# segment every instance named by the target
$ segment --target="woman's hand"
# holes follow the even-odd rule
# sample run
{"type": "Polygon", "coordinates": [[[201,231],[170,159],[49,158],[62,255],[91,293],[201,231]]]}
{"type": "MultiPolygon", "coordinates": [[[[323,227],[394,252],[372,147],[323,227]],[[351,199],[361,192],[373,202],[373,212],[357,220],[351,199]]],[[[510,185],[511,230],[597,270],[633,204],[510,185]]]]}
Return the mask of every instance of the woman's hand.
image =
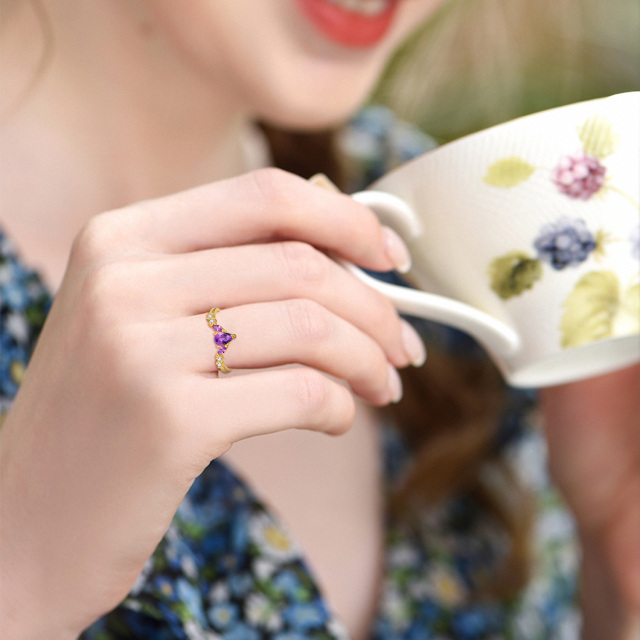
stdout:
{"type": "Polygon", "coordinates": [[[0,466],[2,471],[1,582],[6,638],[72,637],[121,601],[165,532],[188,488],[206,466],[239,439],[299,427],[338,435],[348,429],[355,413],[352,392],[378,406],[399,398],[400,384],[395,368],[420,358],[418,341],[385,298],[357,280],[325,255],[328,250],[364,267],[387,271],[407,259],[398,237],[382,228],[371,212],[344,195],[330,193],[275,169],[261,171],[95,217],[77,237],[63,282],[1,436],[0,466]],[[220,306],[218,322],[237,335],[224,357],[231,369],[267,369],[217,378],[212,330],[204,319],[208,309],[220,306]],[[300,367],[271,368],[296,362],[300,367]]]}
{"type": "Polygon", "coordinates": [[[584,613],[584,638],[615,640],[621,638],[636,638],[631,629],[639,630],[640,612],[640,367],[636,366],[615,373],[569,385],[543,390],[542,395],[552,474],[575,515],[583,548],[582,577],[581,587],[584,613]]]}

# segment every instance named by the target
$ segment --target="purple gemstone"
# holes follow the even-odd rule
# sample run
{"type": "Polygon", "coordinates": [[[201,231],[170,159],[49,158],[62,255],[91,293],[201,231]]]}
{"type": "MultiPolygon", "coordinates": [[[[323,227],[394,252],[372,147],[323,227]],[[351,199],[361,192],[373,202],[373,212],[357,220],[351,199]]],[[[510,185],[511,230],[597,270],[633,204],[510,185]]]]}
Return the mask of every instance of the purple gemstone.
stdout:
{"type": "Polygon", "coordinates": [[[219,333],[214,336],[214,338],[215,344],[219,346],[223,346],[230,342],[232,339],[232,335],[228,333],[219,333]]]}
{"type": "Polygon", "coordinates": [[[222,327],[220,325],[214,324],[216,325],[212,325],[212,328],[214,332],[217,332],[222,330],[222,327]]]}
{"type": "Polygon", "coordinates": [[[226,346],[221,346],[217,351],[218,354],[221,355],[225,353],[227,348],[226,346]]]}

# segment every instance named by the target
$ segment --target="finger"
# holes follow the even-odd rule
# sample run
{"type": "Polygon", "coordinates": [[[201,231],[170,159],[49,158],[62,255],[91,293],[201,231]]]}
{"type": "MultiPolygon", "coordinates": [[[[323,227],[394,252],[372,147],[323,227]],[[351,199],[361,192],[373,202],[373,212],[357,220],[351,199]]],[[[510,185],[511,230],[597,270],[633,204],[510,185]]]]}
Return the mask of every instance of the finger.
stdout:
{"type": "Polygon", "coordinates": [[[190,423],[196,431],[196,441],[216,452],[220,450],[220,440],[225,441],[229,444],[249,437],[268,434],[294,428],[303,428],[336,435],[345,432],[352,424],[355,414],[354,398],[347,388],[316,370],[301,366],[218,378],[214,379],[207,375],[190,376],[176,393],[183,396],[190,413],[190,423]]]}
{"type": "Polygon", "coordinates": [[[125,229],[129,246],[133,237],[149,250],[167,253],[181,253],[216,247],[229,246],[287,238],[301,240],[335,252],[347,259],[368,268],[383,271],[391,270],[396,263],[407,259],[398,255],[398,238],[382,228],[372,211],[345,195],[327,191],[291,174],[275,169],[265,169],[158,199],[146,201],[107,215],[116,218],[117,225],[125,229]]]}
{"type": "MultiPolygon", "coordinates": [[[[382,349],[368,336],[343,319],[333,314],[316,302],[305,299],[295,299],[280,302],[255,304],[232,308],[218,313],[216,319],[226,332],[234,332],[238,337],[227,344],[222,356],[226,366],[234,370],[267,368],[295,363],[310,366],[348,382],[354,393],[375,405],[383,405],[398,399],[397,374],[388,362],[382,349]]],[[[163,336],[162,342],[171,346],[171,353],[177,366],[201,373],[215,371],[214,358],[219,350],[213,343],[213,332],[201,315],[172,321],[154,332],[163,336]]]]}
{"type": "Polygon", "coordinates": [[[207,312],[213,305],[223,309],[252,303],[304,298],[311,298],[365,333],[382,346],[388,359],[397,367],[409,365],[409,356],[400,328],[400,320],[392,303],[384,296],[359,280],[321,252],[307,244],[298,242],[284,242],[196,252],[167,259],[148,269],[145,276],[149,284],[138,288],[153,294],[157,291],[157,282],[163,283],[162,297],[153,304],[163,306],[167,315],[194,315],[207,312]]]}

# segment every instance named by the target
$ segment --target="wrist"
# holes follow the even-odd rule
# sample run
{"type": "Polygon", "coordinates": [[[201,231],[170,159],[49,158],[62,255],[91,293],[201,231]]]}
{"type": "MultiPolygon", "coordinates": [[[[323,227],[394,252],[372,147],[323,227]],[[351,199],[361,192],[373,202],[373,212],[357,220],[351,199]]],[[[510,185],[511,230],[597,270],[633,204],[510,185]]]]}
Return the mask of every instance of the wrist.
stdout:
{"type": "Polygon", "coordinates": [[[45,637],[54,640],[75,640],[80,634],[81,628],[77,633],[67,627],[61,602],[65,597],[59,598],[61,581],[46,579],[56,573],[46,566],[46,549],[37,538],[33,544],[28,544],[29,539],[34,537],[31,530],[19,521],[28,511],[24,505],[24,501],[16,500],[14,493],[10,491],[12,475],[9,471],[5,459],[1,459],[0,465],[3,469],[3,482],[0,493],[0,633],[3,640],[38,640],[45,637]]]}

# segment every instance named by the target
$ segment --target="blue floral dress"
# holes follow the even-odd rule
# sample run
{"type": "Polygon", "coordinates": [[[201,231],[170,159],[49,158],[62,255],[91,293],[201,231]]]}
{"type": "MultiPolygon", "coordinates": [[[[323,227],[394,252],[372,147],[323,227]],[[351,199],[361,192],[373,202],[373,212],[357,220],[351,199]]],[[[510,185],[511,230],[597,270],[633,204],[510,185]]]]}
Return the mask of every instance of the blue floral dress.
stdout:
{"type": "MultiPolygon", "coordinates": [[[[281,521],[263,505],[248,485],[220,461],[214,460],[194,483],[177,512],[173,522],[124,601],[83,633],[83,640],[111,640],[115,638],[145,638],[153,640],[339,640],[349,638],[345,628],[327,604],[293,536],[281,521]]],[[[510,599],[475,601],[471,594],[476,580],[495,567],[508,548],[500,527],[469,496],[457,496],[421,514],[416,522],[406,523],[387,513],[385,571],[377,612],[370,634],[371,640],[490,640],[573,640],[578,637],[579,621],[575,607],[577,560],[573,523],[547,478],[544,441],[530,422],[532,395],[516,392],[499,430],[499,443],[505,459],[535,493],[538,510],[534,529],[532,578],[522,593],[510,599]]],[[[24,266],[0,230],[0,417],[7,414],[52,301],[37,274],[24,266]]],[[[396,121],[386,109],[372,108],[364,110],[345,132],[342,143],[359,168],[361,185],[369,182],[393,166],[434,145],[423,133],[396,121]]],[[[397,431],[389,424],[381,430],[388,492],[412,458],[397,431]]],[[[478,352],[476,345],[459,332],[419,323],[428,340],[436,339],[451,349],[478,352]]]]}

